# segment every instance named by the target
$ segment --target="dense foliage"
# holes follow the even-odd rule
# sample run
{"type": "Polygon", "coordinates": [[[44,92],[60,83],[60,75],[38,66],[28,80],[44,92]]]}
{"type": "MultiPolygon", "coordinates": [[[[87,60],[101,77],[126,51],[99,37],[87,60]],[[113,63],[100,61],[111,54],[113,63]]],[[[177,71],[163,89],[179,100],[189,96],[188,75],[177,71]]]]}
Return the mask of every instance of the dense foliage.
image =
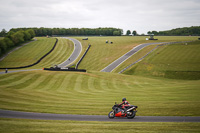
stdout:
{"type": "Polygon", "coordinates": [[[5,37],[7,32],[5,29],[2,29],[1,33],[0,31],[0,37],[5,37]]]}
{"type": "Polygon", "coordinates": [[[9,31],[13,31],[15,32],[20,30],[24,30],[31,29],[35,31],[36,36],[45,36],[62,35],[60,36],[65,35],[74,35],[72,36],[81,35],[98,36],[102,35],[109,36],[121,36],[123,34],[123,30],[122,29],[114,28],[46,28],[43,27],[39,28],[18,28],[14,29],[14,28],[9,31]]]}
{"type": "Polygon", "coordinates": [[[149,31],[148,34],[160,35],[175,36],[188,36],[190,35],[195,36],[199,36],[200,34],[200,26],[194,26],[190,27],[178,28],[166,31],[158,31],[160,32],[154,31],[149,31]]]}
{"type": "Polygon", "coordinates": [[[0,40],[0,55],[1,55],[7,51],[8,49],[18,45],[24,42],[31,40],[35,35],[35,34],[34,30],[30,29],[25,29],[27,30],[10,31],[8,33],[4,34],[5,36],[4,38],[0,40]]]}

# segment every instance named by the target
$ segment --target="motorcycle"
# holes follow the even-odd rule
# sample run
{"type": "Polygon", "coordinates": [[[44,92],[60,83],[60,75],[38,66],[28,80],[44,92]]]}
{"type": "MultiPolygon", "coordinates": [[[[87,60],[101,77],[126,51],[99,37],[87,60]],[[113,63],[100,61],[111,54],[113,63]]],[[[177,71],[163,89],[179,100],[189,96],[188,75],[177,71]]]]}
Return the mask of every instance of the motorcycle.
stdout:
{"type": "Polygon", "coordinates": [[[112,107],[113,110],[109,112],[108,117],[111,119],[115,117],[127,117],[129,119],[133,119],[135,117],[137,110],[137,106],[130,105],[125,112],[121,107],[122,107],[122,106],[118,104],[114,103],[116,104],[112,107]]]}

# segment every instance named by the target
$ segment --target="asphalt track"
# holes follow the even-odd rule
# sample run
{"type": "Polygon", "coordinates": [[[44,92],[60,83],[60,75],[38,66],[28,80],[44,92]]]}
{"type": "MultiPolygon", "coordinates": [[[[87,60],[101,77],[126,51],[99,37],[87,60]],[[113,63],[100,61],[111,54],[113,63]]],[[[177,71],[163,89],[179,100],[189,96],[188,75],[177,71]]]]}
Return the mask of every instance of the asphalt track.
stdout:
{"type": "Polygon", "coordinates": [[[71,64],[77,59],[81,52],[82,51],[82,47],[81,43],[77,40],[72,38],[66,37],[62,37],[70,40],[74,43],[74,50],[70,57],[65,61],[62,63],[57,66],[62,68],[63,67],[65,67],[71,64]]]}
{"type": "Polygon", "coordinates": [[[129,58],[140,50],[147,46],[157,44],[161,44],[165,42],[161,42],[157,43],[149,43],[141,44],[135,47],[131,50],[116,60],[109,65],[100,71],[103,72],[112,72],[115,68],[121,64],[129,58]]]}
{"type": "Polygon", "coordinates": [[[136,116],[134,119],[120,118],[109,119],[107,116],[95,115],[78,115],[60,114],[41,113],[23,112],[17,111],[1,110],[0,108],[0,118],[11,118],[24,119],[28,119],[47,120],[65,120],[84,121],[96,121],[115,122],[200,122],[200,117],[193,117],[175,116],[136,116]]]}

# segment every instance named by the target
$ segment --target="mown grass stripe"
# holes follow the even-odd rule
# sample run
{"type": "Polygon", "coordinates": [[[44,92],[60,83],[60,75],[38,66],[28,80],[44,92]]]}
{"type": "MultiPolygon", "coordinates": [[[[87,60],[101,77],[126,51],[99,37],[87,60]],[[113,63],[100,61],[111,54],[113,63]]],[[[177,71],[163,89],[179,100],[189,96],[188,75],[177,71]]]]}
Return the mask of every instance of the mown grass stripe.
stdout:
{"type": "Polygon", "coordinates": [[[4,89],[7,88],[8,89],[9,88],[13,88],[14,90],[15,86],[19,85],[23,83],[27,80],[28,80],[34,76],[36,74],[25,75],[21,73],[18,75],[22,75],[24,76],[19,76],[18,79],[17,77],[15,81],[11,82],[8,84],[1,85],[0,87],[4,89]]]}
{"type": "Polygon", "coordinates": [[[89,77],[88,82],[88,90],[90,93],[91,94],[95,94],[96,90],[95,92],[95,87],[94,83],[95,79],[94,77],[89,77]]]}
{"type": "Polygon", "coordinates": [[[11,75],[6,78],[0,80],[0,85],[2,86],[3,85],[7,85],[11,82],[13,82],[17,80],[15,79],[21,80],[19,79],[23,78],[23,75],[13,75],[11,76],[11,75]]]}
{"type": "Polygon", "coordinates": [[[81,86],[82,80],[83,79],[82,75],[81,75],[77,76],[77,77],[75,81],[74,91],[75,91],[79,93],[87,93],[87,92],[83,90],[81,86]]]}
{"type": "MultiPolygon", "coordinates": [[[[63,92],[63,90],[61,90],[61,85],[63,84],[63,82],[65,82],[65,79],[67,76],[64,75],[57,75],[56,77],[54,77],[55,83],[52,85],[51,90],[53,90],[53,91],[58,91],[58,90],[60,91],[63,92]]],[[[62,89],[63,89],[63,88],[62,89]]]]}
{"type": "Polygon", "coordinates": [[[46,78],[34,89],[39,90],[43,90],[43,87],[44,89],[52,78],[52,75],[46,75],[46,78]]]}
{"type": "Polygon", "coordinates": [[[55,73],[54,75],[50,75],[48,76],[52,78],[48,78],[50,79],[44,82],[46,82],[45,85],[46,86],[43,86],[42,90],[48,90],[46,91],[53,90],[52,86],[56,83],[56,79],[57,75],[55,73]]]}
{"type": "Polygon", "coordinates": [[[64,74],[63,81],[58,88],[58,92],[65,94],[64,95],[65,98],[67,94],[68,96],[69,97],[73,97],[74,95],[73,90],[72,92],[74,84],[73,78],[74,80],[75,76],[76,75],[69,73],[68,72],[65,76],[64,74]]]}
{"type": "Polygon", "coordinates": [[[25,81],[13,86],[9,86],[9,88],[22,89],[27,88],[30,84],[34,84],[34,81],[38,79],[41,75],[39,74],[35,74],[31,75],[25,78],[27,79],[23,80],[25,81]]]}

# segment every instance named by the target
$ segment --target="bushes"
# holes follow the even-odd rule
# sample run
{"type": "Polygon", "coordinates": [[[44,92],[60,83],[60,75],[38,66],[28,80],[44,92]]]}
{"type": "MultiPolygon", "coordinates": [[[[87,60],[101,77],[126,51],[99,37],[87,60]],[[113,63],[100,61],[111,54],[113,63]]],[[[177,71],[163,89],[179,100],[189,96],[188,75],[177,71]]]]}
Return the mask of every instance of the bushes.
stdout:
{"type": "Polygon", "coordinates": [[[175,36],[186,36],[190,35],[195,36],[199,36],[200,34],[200,26],[193,26],[191,27],[178,28],[174,29],[165,31],[158,31],[160,32],[154,31],[148,31],[148,34],[160,35],[175,36]]]}
{"type": "Polygon", "coordinates": [[[6,37],[4,39],[0,40],[0,55],[1,55],[7,52],[8,49],[13,47],[19,45],[24,42],[27,41],[32,40],[30,39],[34,38],[35,34],[34,30],[30,29],[26,30],[22,30],[15,32],[11,31],[7,33],[6,37]]]}

